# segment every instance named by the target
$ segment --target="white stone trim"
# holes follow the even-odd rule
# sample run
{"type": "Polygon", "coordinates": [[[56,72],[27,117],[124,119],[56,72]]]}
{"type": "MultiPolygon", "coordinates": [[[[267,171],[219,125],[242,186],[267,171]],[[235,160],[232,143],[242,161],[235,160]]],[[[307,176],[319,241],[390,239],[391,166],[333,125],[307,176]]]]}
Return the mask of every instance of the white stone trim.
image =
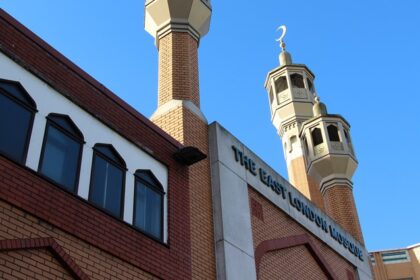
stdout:
{"type": "Polygon", "coordinates": [[[167,113],[170,111],[177,109],[179,107],[183,107],[187,109],[193,113],[198,117],[205,123],[207,124],[208,123],[206,118],[200,109],[192,102],[188,100],[181,100],[173,99],[175,100],[171,100],[160,106],[158,108],[149,119],[154,120],[167,113]]]}
{"type": "Polygon", "coordinates": [[[176,20],[172,19],[166,23],[163,27],[156,31],[156,36],[155,43],[158,48],[159,48],[159,43],[160,39],[161,39],[167,35],[172,32],[184,32],[190,34],[198,43],[200,39],[200,35],[199,32],[194,29],[190,24],[189,26],[188,20],[174,19],[176,20]]]}
{"type": "Polygon", "coordinates": [[[337,178],[338,174],[332,174],[321,181],[320,186],[320,191],[323,196],[327,190],[335,186],[347,187],[351,189],[352,191],[353,186],[353,182],[346,178],[337,178]]]}
{"type": "MultiPolygon", "coordinates": [[[[20,82],[25,89],[37,104],[38,111],[35,115],[26,162],[25,165],[31,169],[37,172],[40,158],[46,124],[46,117],[51,113],[58,113],[68,115],[84,135],[85,144],[83,146],[82,160],[81,164],[77,195],[88,201],[92,163],[93,151],[92,149],[96,143],[103,143],[112,144],[125,161],[128,169],[126,173],[123,221],[133,225],[134,185],[134,173],[139,169],[151,170],[162,185],[166,194],[168,193],[168,171],[166,166],[113,130],[56,91],[31,73],[17,64],[9,58],[0,52],[0,78],[16,81],[20,82]]],[[[165,195],[164,202],[163,240],[166,244],[168,236],[168,206],[167,195],[165,195]]]]}
{"type": "Polygon", "coordinates": [[[356,267],[359,279],[372,279],[372,273],[369,265],[370,261],[369,254],[360,242],[355,239],[321,210],[317,207],[282,177],[230,133],[217,123],[212,123],[209,127],[209,138],[214,214],[217,272],[218,279],[256,279],[254,256],[249,253],[249,248],[253,248],[253,240],[248,191],[248,185],[281,211],[303,227],[356,267]],[[332,237],[331,227],[327,232],[316,224],[290,203],[291,197],[295,198],[311,208],[313,212],[330,226],[340,232],[342,236],[361,250],[363,261],[332,237]],[[251,158],[257,167],[263,169],[274,180],[283,186],[287,193],[286,197],[282,197],[261,181],[260,176],[253,174],[237,161],[232,146],[244,156],[251,158]],[[227,253],[229,249],[234,250],[232,254],[227,253]],[[252,270],[247,270],[247,265],[251,266],[252,270]]]}

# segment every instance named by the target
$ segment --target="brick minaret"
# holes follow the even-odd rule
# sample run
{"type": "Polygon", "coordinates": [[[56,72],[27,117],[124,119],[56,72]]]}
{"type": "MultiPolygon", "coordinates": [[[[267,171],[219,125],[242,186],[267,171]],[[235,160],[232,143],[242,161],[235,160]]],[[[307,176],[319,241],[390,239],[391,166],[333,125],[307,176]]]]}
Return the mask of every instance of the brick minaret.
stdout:
{"type": "MultiPolygon", "coordinates": [[[[197,51],[200,38],[208,32],[211,14],[210,0],[147,0],[146,5],[145,28],[156,40],[156,44],[159,51],[158,107],[151,120],[183,144],[196,147],[208,155],[208,124],[200,109],[200,105],[197,51]]],[[[190,166],[188,186],[190,195],[191,247],[192,269],[193,279],[215,279],[215,264],[213,226],[209,160],[207,159],[190,166]]]]}
{"type": "Polygon", "coordinates": [[[324,208],[318,185],[306,172],[304,148],[304,144],[299,137],[299,133],[303,122],[313,117],[312,109],[314,102],[315,93],[314,82],[314,75],[305,65],[292,63],[291,55],[285,49],[285,45],[281,38],[281,45],[283,50],[280,55],[280,66],[269,72],[265,84],[268,94],[272,120],[275,127],[282,140],[284,154],[287,164],[289,181],[303,194],[320,208],[324,208]]]}
{"type": "Polygon", "coordinates": [[[363,244],[364,243],[357,212],[352,191],[352,183],[351,179],[357,166],[357,161],[354,152],[350,136],[350,126],[344,118],[338,115],[327,114],[326,106],[317,99],[313,109],[314,117],[303,124],[300,136],[303,142],[307,143],[305,147],[307,155],[307,172],[319,184],[321,193],[323,197],[326,213],[363,244]]]}

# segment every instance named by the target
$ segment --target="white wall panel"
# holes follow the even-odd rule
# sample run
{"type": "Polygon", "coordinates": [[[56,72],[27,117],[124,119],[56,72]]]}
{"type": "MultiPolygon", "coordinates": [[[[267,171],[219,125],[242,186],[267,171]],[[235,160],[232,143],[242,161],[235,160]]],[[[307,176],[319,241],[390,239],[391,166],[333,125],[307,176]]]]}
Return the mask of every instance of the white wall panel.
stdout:
{"type": "MultiPolygon", "coordinates": [[[[156,160],[148,154],[86,112],[32,74],[0,52],[0,78],[21,82],[22,85],[36,102],[38,111],[35,115],[34,124],[31,137],[26,164],[30,168],[36,171],[38,167],[46,123],[46,117],[51,113],[56,113],[69,115],[73,121],[78,127],[83,134],[86,142],[83,148],[82,162],[79,182],[78,195],[84,199],[88,199],[92,158],[92,148],[97,143],[101,143],[112,144],[125,161],[128,169],[126,176],[124,216],[124,221],[132,224],[133,216],[134,174],[137,169],[150,169],[162,185],[166,194],[168,191],[168,171],[166,166],[156,160]]],[[[164,203],[164,240],[166,243],[167,237],[167,196],[165,196],[164,203]]]]}

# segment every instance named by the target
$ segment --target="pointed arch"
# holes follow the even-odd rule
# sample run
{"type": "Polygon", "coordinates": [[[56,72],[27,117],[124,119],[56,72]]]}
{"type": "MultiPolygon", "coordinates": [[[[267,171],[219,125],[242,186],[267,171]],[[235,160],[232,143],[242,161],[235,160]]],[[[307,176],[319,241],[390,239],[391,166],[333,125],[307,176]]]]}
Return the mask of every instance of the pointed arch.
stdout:
{"type": "Polygon", "coordinates": [[[262,242],[256,247],[255,252],[255,262],[258,276],[259,266],[262,258],[265,254],[269,252],[288,248],[302,245],[306,247],[312,256],[318,264],[327,277],[331,280],[336,280],[338,279],[332,269],[313,242],[311,240],[307,234],[298,235],[275,239],[267,240],[262,242]]]}
{"type": "Polygon", "coordinates": [[[88,280],[90,279],[87,274],[86,275],[69,254],[67,254],[63,248],[51,237],[44,238],[17,239],[0,240],[0,251],[26,250],[35,249],[46,249],[50,251],[58,260],[63,266],[75,279],[80,280],[88,280]]]}

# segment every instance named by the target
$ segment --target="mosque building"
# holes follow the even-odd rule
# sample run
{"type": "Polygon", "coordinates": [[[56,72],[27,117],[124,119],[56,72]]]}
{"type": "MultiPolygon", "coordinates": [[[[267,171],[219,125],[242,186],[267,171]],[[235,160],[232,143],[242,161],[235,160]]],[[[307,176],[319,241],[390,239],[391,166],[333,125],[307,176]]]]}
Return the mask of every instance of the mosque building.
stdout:
{"type": "Polygon", "coordinates": [[[284,43],[285,27],[281,39],[280,65],[269,72],[265,83],[273,125],[281,138],[288,169],[289,181],[281,176],[218,122],[209,123],[200,108],[198,50],[200,39],[209,32],[212,10],[211,0],[147,0],[145,4],[145,30],[154,37],[158,55],[158,107],[149,120],[5,12],[0,11],[0,279],[9,279],[251,279],[373,279],[370,263],[371,258],[365,247],[352,190],[352,176],[358,166],[350,134],[350,124],[340,115],[330,114],[315,89],[314,75],[306,65],[294,63],[284,43]]]}

